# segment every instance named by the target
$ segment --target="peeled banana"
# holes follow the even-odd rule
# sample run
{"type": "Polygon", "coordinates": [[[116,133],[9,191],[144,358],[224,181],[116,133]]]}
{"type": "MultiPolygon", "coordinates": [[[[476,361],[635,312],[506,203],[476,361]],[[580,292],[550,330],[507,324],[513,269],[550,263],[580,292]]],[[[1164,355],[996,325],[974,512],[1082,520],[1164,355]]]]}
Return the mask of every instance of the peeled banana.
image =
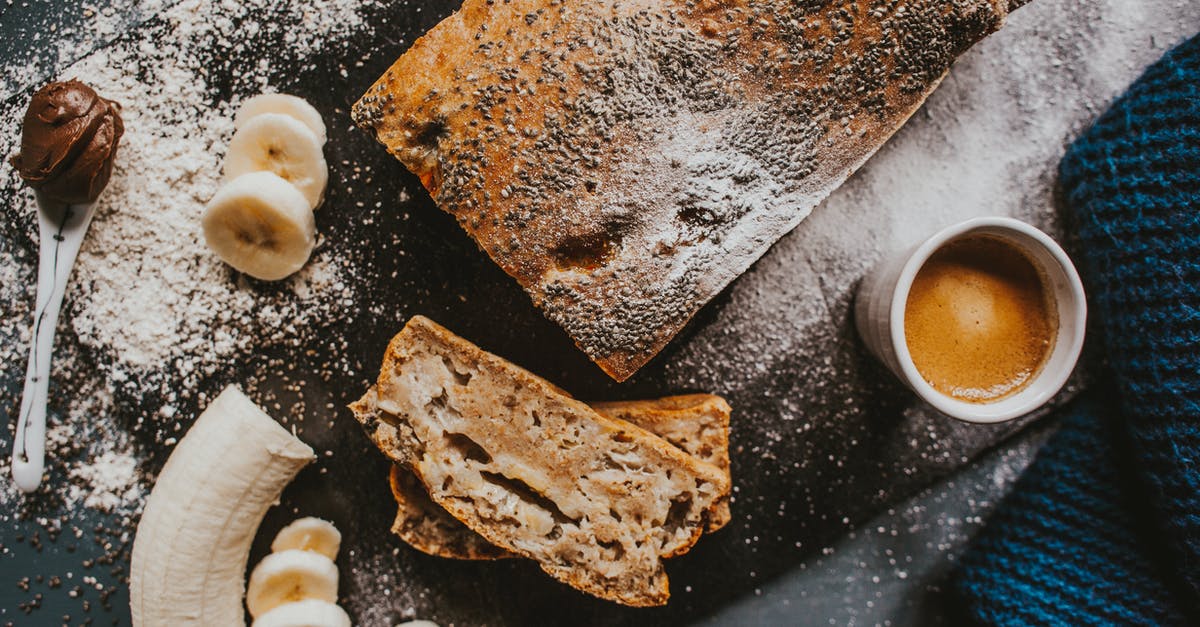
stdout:
{"type": "Polygon", "coordinates": [[[326,142],[327,135],[325,125],[319,112],[311,105],[300,97],[283,94],[261,94],[248,99],[241,106],[234,119],[235,130],[242,128],[248,120],[265,113],[274,113],[286,115],[303,123],[315,134],[322,145],[326,142]]]}
{"type": "Polygon", "coordinates": [[[226,155],[224,168],[226,179],[232,180],[251,172],[269,171],[292,184],[302,193],[309,203],[309,209],[314,209],[321,203],[328,178],[328,167],[323,155],[321,142],[317,135],[304,123],[288,115],[277,113],[263,113],[246,120],[233,136],[226,155]]]}
{"type": "Polygon", "coordinates": [[[315,459],[314,451],[273,420],[235,387],[229,386],[209,405],[171,453],[148,499],[133,545],[130,584],[132,622],[134,627],[244,625],[243,599],[245,570],[252,542],[263,516],[300,469],[315,459]]]}
{"type": "Polygon", "coordinates": [[[278,280],[297,272],[308,260],[316,244],[316,229],[314,217],[306,199],[294,186],[271,172],[253,172],[241,176],[222,187],[208,204],[201,220],[206,243],[225,262],[242,272],[263,280],[278,280]]]}

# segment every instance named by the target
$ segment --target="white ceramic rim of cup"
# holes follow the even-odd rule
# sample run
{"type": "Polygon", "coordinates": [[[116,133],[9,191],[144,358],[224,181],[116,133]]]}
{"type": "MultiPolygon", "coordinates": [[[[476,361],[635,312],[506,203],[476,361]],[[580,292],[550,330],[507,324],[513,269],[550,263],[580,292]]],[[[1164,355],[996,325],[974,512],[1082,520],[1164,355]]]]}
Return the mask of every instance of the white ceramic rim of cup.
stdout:
{"type": "Polygon", "coordinates": [[[943,229],[918,246],[903,266],[892,295],[889,314],[893,349],[909,386],[927,402],[946,415],[966,422],[987,424],[1007,421],[1026,414],[1045,404],[1064,386],[1076,364],[1084,342],[1087,308],[1083,286],[1075,267],[1061,246],[1042,231],[1022,221],[1005,217],[987,217],[972,219],[943,229]],[[991,403],[971,403],[955,399],[934,389],[919,373],[908,349],[904,326],[905,311],[911,286],[917,273],[933,253],[949,242],[977,230],[1002,236],[1006,234],[1031,256],[1053,291],[1059,322],[1054,346],[1042,369],[1031,382],[1016,394],[991,403]],[[1039,255],[1031,243],[1048,255],[1039,255]],[[1053,264],[1044,263],[1046,256],[1053,260],[1053,264]]]}

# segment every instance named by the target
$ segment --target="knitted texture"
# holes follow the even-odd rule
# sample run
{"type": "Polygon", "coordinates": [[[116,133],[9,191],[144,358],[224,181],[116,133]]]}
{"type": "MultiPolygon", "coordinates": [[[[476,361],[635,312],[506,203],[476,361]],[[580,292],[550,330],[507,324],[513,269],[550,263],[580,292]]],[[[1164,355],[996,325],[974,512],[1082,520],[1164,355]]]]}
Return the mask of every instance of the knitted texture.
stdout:
{"type": "Polygon", "coordinates": [[[1080,265],[1092,303],[1093,340],[1099,339],[1107,355],[1116,398],[1075,410],[1031,466],[964,557],[955,583],[973,617],[988,624],[1200,624],[1195,610],[1200,603],[1200,40],[1198,36],[1171,51],[1149,69],[1068,151],[1059,169],[1067,207],[1079,230],[1080,265]]]}
{"type": "Polygon", "coordinates": [[[1144,495],[1124,480],[1128,469],[1112,463],[1121,451],[1117,416],[1098,401],[1074,406],[1064,418],[1061,429],[1050,440],[964,556],[954,583],[972,616],[982,624],[1005,625],[1064,624],[1179,625],[1186,624],[1156,564],[1157,550],[1142,539],[1154,538],[1153,523],[1136,516],[1145,509],[1144,495]]]}
{"type": "Polygon", "coordinates": [[[1200,595],[1200,36],[1176,48],[1155,65],[1071,149],[1060,166],[1068,206],[1076,212],[1084,262],[1111,366],[1119,384],[1121,413],[1165,531],[1173,538],[1180,557],[1179,571],[1200,595]]]}

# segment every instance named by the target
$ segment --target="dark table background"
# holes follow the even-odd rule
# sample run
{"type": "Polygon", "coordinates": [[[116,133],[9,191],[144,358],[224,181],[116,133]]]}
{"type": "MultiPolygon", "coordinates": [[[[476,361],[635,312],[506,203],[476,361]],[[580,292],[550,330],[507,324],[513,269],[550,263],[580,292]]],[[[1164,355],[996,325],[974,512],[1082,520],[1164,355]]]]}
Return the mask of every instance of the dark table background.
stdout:
{"type": "MultiPolygon", "coordinates": [[[[738,291],[772,290],[787,252],[813,239],[804,226],[701,312],[696,321],[655,360],[626,384],[614,384],[578,352],[563,333],[531,306],[526,295],[482,254],[448,216],[437,210],[412,176],[348,120],[349,105],[414,38],[448,14],[458,3],[432,0],[367,6],[368,19],[388,22],[373,37],[348,41],[313,60],[301,73],[279,62],[272,85],[307,98],[328,116],[331,176],[326,205],[317,215],[318,229],[339,253],[361,257],[360,313],[330,325],[328,342],[304,351],[283,349],[240,356],[227,371],[201,384],[212,394],[229,382],[242,382],[257,400],[289,406],[299,399],[292,384],[303,379],[303,408],[344,407],[375,376],[387,339],[414,313],[426,314],[465,337],[552,380],[582,399],[638,398],[693,391],[723,393],[735,408],[732,448],[736,491],[733,523],[701,541],[688,556],[668,562],[673,598],[668,608],[636,611],[589,598],[553,582],[529,562],[465,563],[431,558],[408,548],[387,532],[394,511],[386,482],[387,464],[346,416],[311,409],[293,417],[305,441],[332,454],[304,471],[264,521],[250,564],[263,555],[274,532],[299,514],[332,518],[344,534],[342,602],[352,615],[396,622],[415,616],[449,624],[683,624],[714,616],[735,624],[754,616],[769,622],[785,615],[737,613],[765,588],[787,601],[798,594],[785,583],[877,513],[896,520],[895,506],[1015,433],[1032,418],[994,427],[959,424],[917,404],[889,373],[868,356],[851,329],[849,284],[830,289],[816,317],[781,331],[796,337],[746,337],[736,324],[738,291]],[[796,350],[770,356],[768,369],[736,373],[702,360],[721,355],[745,364],[744,348],[777,341],[796,350]],[[356,167],[370,167],[375,181],[346,193],[356,167]],[[387,572],[390,580],[370,583],[345,571],[351,567],[387,572]],[[343,76],[341,60],[362,58],[365,64],[343,76]],[[357,202],[371,208],[372,226],[365,226],[357,202]],[[389,280],[400,269],[404,281],[389,280]]],[[[128,622],[127,568],[130,520],[115,520],[85,509],[74,513],[70,526],[84,533],[47,534],[37,517],[54,511],[55,504],[34,498],[19,502],[0,530],[0,623],[33,624],[128,622]],[[32,601],[43,607],[28,617],[13,606],[32,601]]],[[[56,2],[32,2],[0,7],[0,60],[33,63],[41,74],[27,84],[5,83],[8,104],[26,102],[31,90],[60,69],[59,60],[40,58],[35,34],[54,24],[87,47],[106,43],[89,39],[84,17],[56,2]]],[[[118,398],[145,459],[143,469],[153,473],[170,453],[152,433],[131,426],[154,399],[118,398]]],[[[0,241],[20,251],[37,252],[31,225],[17,224],[16,202],[0,198],[0,241]]],[[[0,409],[10,416],[19,398],[24,364],[11,363],[0,370],[0,409]]],[[[132,33],[156,28],[156,16],[120,3],[132,33]]],[[[215,98],[225,98],[244,89],[232,75],[216,82],[215,98]]],[[[814,264],[839,262],[823,253],[811,255],[814,264]]],[[[1029,447],[1016,461],[1005,458],[1010,469],[1028,460],[1029,447]]],[[[823,622],[808,614],[795,616],[800,623],[823,622]]],[[[9,456],[11,437],[5,437],[0,455],[9,456]]],[[[200,408],[191,405],[180,412],[193,417],[200,408]]],[[[233,58],[232,68],[255,59],[233,58]]]]}

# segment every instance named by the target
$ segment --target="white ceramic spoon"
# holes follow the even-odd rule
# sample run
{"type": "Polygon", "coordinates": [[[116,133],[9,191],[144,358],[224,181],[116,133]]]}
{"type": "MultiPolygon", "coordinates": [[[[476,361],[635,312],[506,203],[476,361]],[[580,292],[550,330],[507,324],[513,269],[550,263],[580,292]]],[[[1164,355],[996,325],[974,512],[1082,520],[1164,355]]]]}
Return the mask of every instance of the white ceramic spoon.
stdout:
{"type": "Polygon", "coordinates": [[[46,199],[39,193],[37,197],[39,208],[40,253],[36,305],[34,315],[30,353],[13,451],[12,466],[13,477],[20,489],[27,493],[36,490],[41,480],[44,468],[46,415],[51,359],[56,326],[69,276],[94,213],[94,203],[67,205],[46,199]]]}

